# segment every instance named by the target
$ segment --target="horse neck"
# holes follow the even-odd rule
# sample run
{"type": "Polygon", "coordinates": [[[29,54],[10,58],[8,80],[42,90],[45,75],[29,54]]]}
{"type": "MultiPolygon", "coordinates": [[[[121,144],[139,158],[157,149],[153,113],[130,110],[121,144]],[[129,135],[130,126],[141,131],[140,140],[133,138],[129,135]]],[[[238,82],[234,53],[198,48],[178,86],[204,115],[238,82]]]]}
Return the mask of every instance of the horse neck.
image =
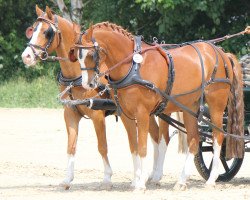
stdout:
{"type": "MultiPolygon", "coordinates": [[[[59,29],[61,32],[61,40],[59,46],[55,49],[57,56],[64,58],[68,58],[68,53],[70,50],[70,49],[74,44],[74,39],[73,24],[65,20],[60,17],[58,17],[58,23],[59,29]]],[[[77,77],[81,75],[80,65],[78,61],[73,63],[74,62],[66,61],[58,61],[60,62],[60,66],[62,73],[65,78],[73,78],[77,77]]]]}
{"type": "MultiPolygon", "coordinates": [[[[127,57],[133,53],[133,51],[134,41],[129,38],[118,33],[116,34],[105,34],[105,37],[101,36],[100,39],[104,39],[110,42],[104,44],[106,48],[107,52],[106,58],[105,62],[108,68],[110,68],[126,58],[127,57]]],[[[132,61],[125,62],[127,63],[122,64],[110,72],[110,75],[113,80],[119,80],[125,76],[130,68],[131,64],[132,61]]]]}

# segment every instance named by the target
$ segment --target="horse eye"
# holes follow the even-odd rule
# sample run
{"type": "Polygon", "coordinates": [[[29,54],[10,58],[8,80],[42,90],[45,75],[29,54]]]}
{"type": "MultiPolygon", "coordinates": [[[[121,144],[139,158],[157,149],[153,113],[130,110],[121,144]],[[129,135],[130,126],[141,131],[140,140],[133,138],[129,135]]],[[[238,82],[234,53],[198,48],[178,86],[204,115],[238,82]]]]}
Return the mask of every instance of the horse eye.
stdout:
{"type": "Polygon", "coordinates": [[[48,39],[50,39],[54,34],[53,28],[50,26],[44,33],[45,37],[48,39]]]}

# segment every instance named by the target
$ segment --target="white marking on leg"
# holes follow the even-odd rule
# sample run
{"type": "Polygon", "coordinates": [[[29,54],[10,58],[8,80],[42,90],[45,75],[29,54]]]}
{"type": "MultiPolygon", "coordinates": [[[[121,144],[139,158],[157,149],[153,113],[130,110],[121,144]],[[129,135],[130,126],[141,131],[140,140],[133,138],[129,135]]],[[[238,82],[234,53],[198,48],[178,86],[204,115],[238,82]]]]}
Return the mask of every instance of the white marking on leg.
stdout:
{"type": "MultiPolygon", "coordinates": [[[[79,49],[78,54],[78,59],[81,66],[81,68],[86,68],[85,61],[86,57],[88,53],[88,50],[84,49],[79,49]],[[81,59],[80,57],[80,53],[82,54],[81,59]]],[[[82,70],[82,84],[83,88],[87,89],[88,90],[92,89],[89,87],[88,80],[88,71],[86,70],[82,70]]]]}
{"type": "Polygon", "coordinates": [[[163,136],[159,144],[159,151],[158,155],[157,166],[155,175],[152,180],[152,181],[157,182],[159,182],[161,179],[163,175],[163,168],[164,164],[165,156],[167,149],[166,141],[165,140],[163,136]]]}
{"type": "Polygon", "coordinates": [[[181,175],[179,179],[179,184],[182,185],[186,185],[186,182],[190,175],[191,175],[192,171],[192,167],[194,163],[194,154],[192,153],[190,153],[189,149],[188,151],[184,167],[182,171],[181,175]]]}
{"type": "Polygon", "coordinates": [[[110,166],[104,158],[103,157],[104,171],[104,177],[103,182],[106,183],[111,183],[111,177],[113,173],[111,167],[110,166]]]}
{"type": "Polygon", "coordinates": [[[136,189],[145,189],[146,187],[145,185],[147,181],[149,176],[148,175],[146,160],[146,157],[139,157],[140,163],[140,167],[141,165],[140,170],[141,174],[140,175],[139,182],[137,182],[137,184],[135,186],[136,189]]]}
{"type": "Polygon", "coordinates": [[[163,169],[165,157],[166,152],[167,148],[167,147],[164,137],[162,137],[160,142],[158,146],[158,156],[156,161],[156,165],[152,174],[151,175],[152,180],[150,181],[155,182],[159,182],[161,179],[163,175],[163,169]]]}
{"type": "Polygon", "coordinates": [[[141,167],[140,158],[138,154],[136,154],[132,153],[133,164],[134,168],[134,180],[133,178],[132,182],[131,186],[133,187],[136,187],[137,183],[138,184],[141,174],[141,167]]]}
{"type": "Polygon", "coordinates": [[[159,152],[158,150],[159,146],[158,148],[158,143],[156,143],[151,137],[152,145],[153,143],[154,154],[153,159],[154,157],[153,165],[153,169],[149,178],[151,180],[153,177],[157,167],[157,163],[159,152]]]}
{"type": "Polygon", "coordinates": [[[69,184],[73,181],[74,177],[74,170],[75,156],[71,154],[68,154],[68,161],[67,168],[66,177],[64,181],[65,184],[69,184]]]}
{"type": "Polygon", "coordinates": [[[213,148],[214,152],[213,159],[212,168],[209,178],[206,183],[208,185],[215,185],[215,182],[219,175],[219,167],[220,157],[221,147],[218,143],[216,139],[215,139],[213,143],[213,148]]]}

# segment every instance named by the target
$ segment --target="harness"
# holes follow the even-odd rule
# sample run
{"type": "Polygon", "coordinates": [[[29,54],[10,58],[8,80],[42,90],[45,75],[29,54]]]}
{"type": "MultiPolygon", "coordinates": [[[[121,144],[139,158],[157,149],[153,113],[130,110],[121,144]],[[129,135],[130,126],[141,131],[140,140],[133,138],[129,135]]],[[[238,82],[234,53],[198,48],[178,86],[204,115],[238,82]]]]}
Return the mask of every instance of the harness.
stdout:
{"type": "MultiPolygon", "coordinates": [[[[81,114],[77,107],[77,105],[83,105],[84,103],[78,101],[73,97],[72,90],[73,87],[81,87],[82,81],[82,76],[79,76],[75,78],[70,79],[63,76],[62,72],[61,71],[58,73],[57,80],[60,86],[61,85],[67,87],[65,90],[65,92],[60,93],[59,98],[60,102],[64,104],[65,105],[69,106],[76,111],[85,118],[88,119],[90,119],[84,115],[81,114]],[[70,103],[67,101],[62,99],[62,97],[66,92],[70,98],[70,100],[73,101],[70,103]],[[77,102],[75,103],[71,103],[74,102],[75,101],[77,102]]],[[[105,116],[108,116],[114,114],[116,110],[112,108],[112,106],[114,107],[110,101],[108,101],[109,98],[110,100],[110,94],[109,90],[106,90],[106,85],[102,84],[99,84],[97,90],[99,96],[106,95],[108,99],[105,103],[109,103],[110,104],[109,106],[113,109],[109,109],[105,110],[105,116]]],[[[95,107],[99,106],[98,109],[96,107],[95,110],[101,109],[100,108],[100,105],[94,105],[95,107]]],[[[97,99],[95,99],[95,102],[99,100],[97,99]]],[[[89,107],[92,109],[90,105],[89,107]]],[[[102,104],[104,103],[102,102],[101,102],[102,104]]]]}
{"type": "MultiPolygon", "coordinates": [[[[201,40],[196,41],[188,42],[180,44],[170,44],[153,46],[143,50],[144,52],[150,49],[156,49],[164,52],[164,56],[168,63],[168,79],[165,91],[162,91],[149,81],[142,79],[140,75],[140,63],[133,59],[131,66],[127,74],[121,79],[117,81],[113,81],[110,76],[106,76],[110,85],[114,91],[114,97],[117,107],[117,112],[118,116],[124,113],[128,117],[123,111],[120,105],[118,95],[118,89],[124,88],[135,84],[140,85],[154,91],[162,97],[162,100],[151,113],[165,120],[169,121],[170,117],[163,113],[163,112],[167,106],[167,103],[170,101],[179,107],[198,119],[198,122],[204,121],[203,116],[205,100],[204,101],[205,95],[205,87],[213,83],[219,82],[226,83],[231,85],[229,78],[228,67],[223,57],[217,47],[209,41],[204,41],[212,47],[215,53],[216,57],[216,62],[211,77],[207,82],[205,79],[205,73],[203,60],[199,49],[196,45],[197,42],[201,42],[201,40]],[[171,46],[171,49],[180,47],[190,45],[197,52],[200,62],[202,77],[201,85],[197,88],[187,92],[175,95],[171,95],[173,85],[175,76],[174,64],[173,59],[169,51],[162,46],[171,46]],[[176,100],[175,98],[178,97],[193,93],[201,91],[201,94],[199,102],[199,108],[198,113],[195,113],[191,110],[176,100]],[[226,78],[215,78],[218,66],[218,60],[219,54],[222,59],[224,63],[226,78]]],[[[131,59],[131,55],[126,58],[122,61],[111,67],[107,72],[99,73],[99,49],[101,48],[93,37],[92,40],[93,46],[85,46],[81,45],[82,34],[80,35],[79,40],[75,47],[81,49],[89,49],[94,48],[97,55],[95,60],[96,64],[94,68],[80,68],[83,70],[94,70],[97,75],[93,78],[99,77],[106,74],[123,63],[129,59],[131,59]]],[[[134,36],[134,51],[133,55],[142,53],[141,42],[141,36],[134,36]]],[[[210,125],[213,127],[215,125],[210,125]]]]}
{"type": "MultiPolygon", "coordinates": [[[[195,44],[200,41],[191,42],[185,43],[178,45],[178,47],[189,45],[194,48],[198,55],[200,62],[202,75],[202,79],[201,86],[191,91],[171,96],[171,93],[175,77],[174,63],[172,56],[168,50],[161,47],[158,49],[164,52],[165,58],[168,62],[168,79],[165,91],[162,91],[158,88],[152,83],[148,81],[141,78],[139,69],[141,65],[133,60],[130,68],[126,76],[120,80],[114,82],[109,75],[108,78],[109,83],[114,90],[114,98],[116,102],[118,116],[123,112],[118,99],[117,90],[123,88],[136,84],[141,85],[149,89],[162,96],[162,100],[157,106],[151,113],[161,118],[166,121],[167,121],[171,124],[174,120],[170,117],[163,113],[163,112],[167,106],[168,102],[170,101],[197,118],[199,122],[202,121],[204,109],[205,99],[204,101],[205,94],[204,96],[205,87],[212,83],[218,82],[222,82],[226,83],[231,84],[229,79],[228,72],[228,67],[223,57],[221,56],[223,59],[226,77],[225,79],[220,78],[215,78],[218,66],[218,54],[222,55],[216,46],[211,43],[207,42],[213,49],[216,55],[216,63],[213,71],[209,81],[205,80],[204,64],[201,55],[200,51],[195,44]],[[201,90],[201,95],[199,103],[200,104],[198,113],[194,113],[188,108],[174,99],[178,97],[197,92],[197,91],[201,90]]],[[[141,53],[141,36],[135,36],[134,39],[135,44],[134,51],[136,53],[141,53]]]]}

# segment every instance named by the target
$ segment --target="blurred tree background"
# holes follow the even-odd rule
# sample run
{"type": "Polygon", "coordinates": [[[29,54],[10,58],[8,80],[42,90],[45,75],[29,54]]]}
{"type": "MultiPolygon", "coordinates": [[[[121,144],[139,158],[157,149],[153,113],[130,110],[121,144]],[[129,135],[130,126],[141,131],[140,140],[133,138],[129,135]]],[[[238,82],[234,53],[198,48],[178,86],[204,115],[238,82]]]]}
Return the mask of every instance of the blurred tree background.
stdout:
{"type": "MultiPolygon", "coordinates": [[[[250,22],[249,17],[250,5],[248,0],[82,0],[82,16],[81,23],[85,30],[91,22],[95,23],[103,21],[109,21],[121,25],[132,33],[143,35],[146,41],[152,42],[152,37],[157,37],[167,43],[180,43],[193,40],[202,39],[211,39],[242,31],[250,22]]],[[[22,76],[28,81],[41,76],[47,76],[54,77],[58,69],[58,63],[49,63],[39,64],[37,68],[33,69],[26,69],[21,59],[21,53],[25,48],[28,41],[25,36],[25,29],[29,26],[36,20],[35,7],[36,3],[41,8],[45,9],[46,5],[50,6],[57,14],[61,15],[61,13],[56,0],[21,0],[17,1],[13,0],[0,0],[0,82],[22,76]]],[[[249,36],[243,36],[228,40],[220,44],[225,49],[240,56],[249,52],[249,36]]],[[[66,7],[71,11],[70,0],[64,0],[66,7]]]]}

